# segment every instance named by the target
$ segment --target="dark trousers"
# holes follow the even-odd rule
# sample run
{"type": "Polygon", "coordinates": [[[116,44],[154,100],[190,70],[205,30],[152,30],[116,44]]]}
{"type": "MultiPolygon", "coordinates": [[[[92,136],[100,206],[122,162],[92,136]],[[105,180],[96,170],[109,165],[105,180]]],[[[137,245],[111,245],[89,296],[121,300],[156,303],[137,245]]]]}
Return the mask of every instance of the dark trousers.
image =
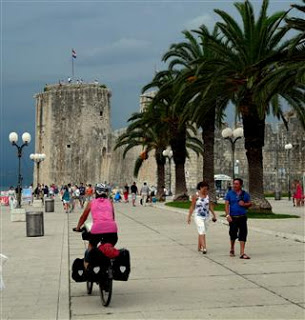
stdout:
{"type": "Polygon", "coordinates": [[[239,241],[243,241],[246,242],[247,238],[248,231],[247,224],[247,217],[245,216],[236,216],[238,217],[231,216],[232,218],[232,222],[229,223],[230,228],[229,229],[229,233],[231,241],[235,241],[238,237],[239,241]]]}
{"type": "Polygon", "coordinates": [[[99,242],[104,243],[109,243],[113,245],[114,247],[118,240],[118,238],[117,233],[110,233],[98,234],[94,234],[90,233],[89,239],[89,243],[93,246],[96,247],[99,242]]]}

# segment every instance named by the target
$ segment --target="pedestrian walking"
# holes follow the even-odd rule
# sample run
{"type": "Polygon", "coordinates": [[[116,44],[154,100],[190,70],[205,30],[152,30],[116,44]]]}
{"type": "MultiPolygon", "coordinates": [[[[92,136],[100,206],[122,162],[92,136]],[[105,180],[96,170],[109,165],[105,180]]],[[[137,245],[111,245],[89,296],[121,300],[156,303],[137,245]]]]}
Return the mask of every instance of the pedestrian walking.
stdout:
{"type": "Polygon", "coordinates": [[[79,200],[81,208],[85,207],[84,206],[85,199],[86,189],[83,184],[84,183],[80,183],[79,189],[80,197],[79,195],[79,200]]]}
{"type": "Polygon", "coordinates": [[[193,196],[187,219],[187,223],[190,224],[191,222],[191,217],[194,211],[195,212],[194,216],[194,220],[197,227],[198,235],[198,251],[204,253],[202,254],[207,254],[206,235],[208,228],[209,219],[210,217],[209,212],[211,212],[213,216],[212,220],[215,222],[217,221],[216,215],[214,211],[214,206],[212,202],[210,202],[208,193],[209,187],[208,183],[204,181],[198,183],[197,188],[197,193],[193,196]]]}
{"type": "Polygon", "coordinates": [[[124,202],[126,203],[130,202],[128,200],[129,191],[129,187],[127,182],[124,187],[124,193],[123,191],[124,198],[124,202]]]}
{"type": "Polygon", "coordinates": [[[49,196],[49,189],[47,185],[44,185],[43,190],[43,202],[44,204],[44,200],[49,196]]]}
{"type": "Polygon", "coordinates": [[[35,199],[42,199],[42,188],[40,184],[38,184],[34,191],[34,195],[35,199]]]}
{"type": "Polygon", "coordinates": [[[303,192],[302,187],[299,181],[297,179],[295,182],[295,192],[293,196],[295,200],[295,203],[297,207],[300,207],[303,199],[303,192]]]}
{"type": "Polygon", "coordinates": [[[79,202],[81,208],[80,197],[80,191],[78,186],[76,184],[73,189],[73,193],[74,205],[74,209],[75,207],[77,202],[79,202]]]}
{"type": "Polygon", "coordinates": [[[64,207],[65,212],[67,213],[69,212],[70,204],[70,199],[71,197],[68,186],[65,186],[63,192],[62,199],[64,207]]]}
{"type": "Polygon", "coordinates": [[[70,202],[69,206],[70,208],[70,212],[74,211],[75,206],[74,191],[74,186],[73,188],[70,182],[68,185],[68,189],[70,196],[70,202]]]}
{"type": "Polygon", "coordinates": [[[145,181],[141,189],[140,193],[142,201],[142,205],[145,206],[146,206],[147,200],[149,194],[149,190],[150,191],[148,186],[146,182],[145,181]]]}
{"type": "Polygon", "coordinates": [[[243,180],[239,178],[233,180],[233,189],[226,194],[225,201],[225,209],[227,221],[229,222],[229,231],[231,248],[230,249],[230,256],[235,256],[235,250],[234,248],[236,239],[238,238],[240,245],[240,259],[251,259],[245,252],[245,244],[247,240],[248,229],[247,226],[247,218],[246,213],[248,208],[252,205],[250,199],[250,195],[242,189],[243,184],[243,180]]]}
{"type": "Polygon", "coordinates": [[[89,202],[91,201],[93,197],[94,191],[91,184],[90,183],[86,189],[86,201],[89,202]]]}
{"type": "Polygon", "coordinates": [[[136,197],[138,193],[138,189],[136,185],[136,182],[133,182],[133,185],[131,187],[132,200],[132,204],[135,208],[136,204],[135,206],[136,197]]]}
{"type": "Polygon", "coordinates": [[[49,189],[49,196],[52,200],[54,198],[55,190],[55,186],[56,185],[52,184],[49,189]]]}
{"type": "Polygon", "coordinates": [[[11,210],[13,210],[15,208],[17,201],[16,197],[16,193],[13,186],[11,186],[8,192],[9,205],[11,210]]]}

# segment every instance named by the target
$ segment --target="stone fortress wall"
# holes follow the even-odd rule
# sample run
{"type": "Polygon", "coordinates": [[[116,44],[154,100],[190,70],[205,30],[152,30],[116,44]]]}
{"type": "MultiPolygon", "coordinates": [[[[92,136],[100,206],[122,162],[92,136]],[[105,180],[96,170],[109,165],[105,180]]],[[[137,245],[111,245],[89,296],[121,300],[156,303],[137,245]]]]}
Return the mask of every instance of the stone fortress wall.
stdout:
{"type": "MultiPolygon", "coordinates": [[[[40,182],[47,184],[55,183],[61,185],[69,182],[76,183],[94,183],[106,181],[116,186],[123,186],[126,182],[130,184],[135,180],[140,187],[144,181],[151,186],[156,186],[156,165],[153,153],[149,153],[149,157],[144,163],[136,180],[133,175],[133,170],[135,161],[142,151],[142,147],[136,147],[128,152],[125,159],[123,159],[123,147],[113,151],[117,137],[126,129],[112,131],[110,125],[110,103],[111,91],[102,85],[94,84],[67,84],[46,86],[44,92],[36,95],[36,152],[45,153],[47,157],[40,167],[40,182]]],[[[289,132],[282,123],[275,128],[270,124],[266,124],[266,136],[263,154],[264,158],[264,179],[265,191],[270,192],[275,190],[275,184],[278,178],[280,188],[283,192],[287,191],[287,184],[288,154],[284,147],[286,143],[292,143],[293,147],[291,151],[291,179],[300,179],[305,170],[305,137],[304,132],[295,116],[291,114],[289,120],[289,132]]],[[[222,138],[221,130],[217,129],[215,140],[215,174],[225,174],[232,177],[231,144],[222,138]]],[[[190,157],[186,162],[185,168],[188,191],[193,191],[198,183],[202,178],[202,170],[203,158],[189,150],[190,157]]],[[[244,179],[246,188],[248,184],[247,162],[243,138],[236,143],[235,159],[240,161],[235,175],[244,179]]],[[[140,96],[140,110],[143,110],[154,94],[150,93],[140,96]]],[[[169,167],[167,163],[166,168],[166,187],[169,188],[169,167]]],[[[174,165],[172,161],[172,192],[175,185],[174,165]]],[[[37,184],[37,171],[35,167],[34,176],[34,184],[37,184]]]]}
{"type": "MultiPolygon", "coordinates": [[[[301,180],[305,170],[305,138],[304,131],[294,114],[288,114],[289,132],[282,123],[275,125],[267,122],[265,132],[265,145],[263,149],[264,167],[264,184],[265,192],[274,192],[277,186],[281,192],[287,192],[288,188],[287,184],[289,167],[288,160],[288,154],[284,147],[288,143],[292,143],[293,147],[290,154],[291,182],[295,179],[301,180]],[[275,185],[278,180],[278,186],[275,185]]],[[[115,164],[109,179],[114,185],[122,186],[126,182],[130,183],[136,179],[133,176],[133,167],[136,159],[140,154],[143,148],[137,147],[128,152],[126,158],[123,160],[123,147],[111,152],[112,163],[115,164]]],[[[216,129],[215,138],[215,153],[214,157],[215,169],[215,174],[224,174],[232,177],[233,166],[232,161],[231,144],[226,140],[222,138],[221,132],[224,128],[216,129]]],[[[194,191],[198,182],[202,180],[203,156],[197,156],[195,152],[189,150],[190,157],[186,160],[185,168],[187,185],[188,191],[194,191]]],[[[244,180],[246,189],[248,186],[248,166],[244,144],[244,139],[241,139],[236,142],[235,153],[235,160],[238,160],[238,165],[235,166],[235,173],[236,177],[240,177],[244,180]]],[[[150,153],[142,168],[136,180],[139,186],[146,182],[150,185],[156,186],[156,180],[157,169],[153,153],[150,153]]],[[[142,111],[150,100],[147,96],[140,96],[140,110],[142,111]]],[[[171,173],[171,181],[172,190],[174,193],[175,179],[175,167],[172,160],[171,173]]],[[[113,132],[112,137],[112,143],[114,147],[116,138],[125,130],[121,129],[113,132]]],[[[167,161],[166,168],[166,187],[169,188],[169,166],[167,161]]],[[[199,132],[197,138],[201,139],[199,132]]]]}
{"type": "MultiPolygon", "coordinates": [[[[105,168],[105,162],[102,158],[107,154],[109,146],[108,140],[111,132],[110,123],[110,103],[111,91],[104,86],[96,84],[60,84],[58,85],[48,85],[44,88],[44,92],[35,95],[36,101],[36,132],[35,153],[46,153],[46,160],[40,165],[39,176],[39,182],[49,185],[55,183],[60,185],[70,182],[90,181],[94,182],[99,180],[102,172],[105,168]]],[[[37,185],[37,169],[35,165],[34,176],[34,185],[37,185]]]]}

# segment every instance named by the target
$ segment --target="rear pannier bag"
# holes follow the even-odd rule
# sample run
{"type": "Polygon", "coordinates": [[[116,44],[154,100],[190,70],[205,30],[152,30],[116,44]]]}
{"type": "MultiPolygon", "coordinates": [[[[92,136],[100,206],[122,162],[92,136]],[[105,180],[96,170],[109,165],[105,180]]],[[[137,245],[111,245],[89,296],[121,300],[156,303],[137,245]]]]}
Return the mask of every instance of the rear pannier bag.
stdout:
{"type": "Polygon", "coordinates": [[[86,282],[87,280],[87,274],[84,268],[84,259],[76,258],[78,259],[75,259],[72,265],[72,279],[76,282],[86,282]]]}
{"type": "Polygon", "coordinates": [[[128,250],[126,249],[120,249],[120,253],[118,257],[114,260],[113,267],[113,278],[114,280],[123,281],[127,281],[129,277],[130,271],[130,254],[128,250]]]}

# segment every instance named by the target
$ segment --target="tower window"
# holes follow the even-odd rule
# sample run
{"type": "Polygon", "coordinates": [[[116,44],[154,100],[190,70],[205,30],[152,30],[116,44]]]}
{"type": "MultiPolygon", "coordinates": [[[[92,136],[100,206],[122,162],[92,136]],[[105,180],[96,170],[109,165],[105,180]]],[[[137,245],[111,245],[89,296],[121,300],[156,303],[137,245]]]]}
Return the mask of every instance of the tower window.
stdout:
{"type": "Polygon", "coordinates": [[[69,144],[68,143],[67,148],[71,148],[71,145],[69,144]]]}
{"type": "Polygon", "coordinates": [[[100,116],[103,116],[103,111],[100,111],[100,116]]]}

